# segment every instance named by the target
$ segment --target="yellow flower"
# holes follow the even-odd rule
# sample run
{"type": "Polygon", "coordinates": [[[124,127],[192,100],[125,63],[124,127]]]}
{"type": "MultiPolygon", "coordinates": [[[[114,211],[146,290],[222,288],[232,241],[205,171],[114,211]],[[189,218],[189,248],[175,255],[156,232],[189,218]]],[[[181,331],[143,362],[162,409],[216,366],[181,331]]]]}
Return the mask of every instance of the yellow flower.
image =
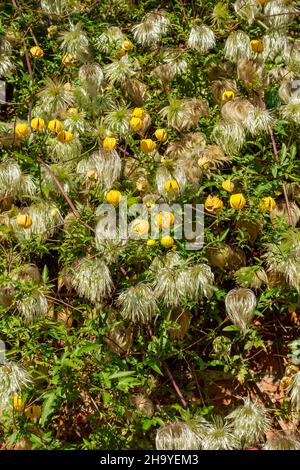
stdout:
{"type": "Polygon", "coordinates": [[[102,144],[103,148],[109,150],[113,150],[116,146],[117,142],[116,138],[112,137],[107,137],[103,140],[102,144]]]}
{"type": "Polygon", "coordinates": [[[13,395],[13,406],[16,411],[21,412],[22,412],[24,408],[24,404],[21,396],[22,395],[17,394],[13,395]]]}
{"type": "Polygon", "coordinates": [[[138,219],[138,218],[134,220],[131,225],[131,232],[135,235],[142,236],[148,233],[149,231],[150,225],[148,221],[143,219],[138,219]]]}
{"type": "Polygon", "coordinates": [[[28,228],[32,225],[32,219],[28,214],[24,214],[20,213],[21,214],[18,214],[16,221],[19,226],[25,229],[28,228]]]}
{"type": "Polygon", "coordinates": [[[174,215],[173,213],[166,211],[161,211],[156,215],[155,219],[155,223],[161,228],[167,228],[173,225],[174,225],[174,219],[175,221],[174,215]]]}
{"type": "Polygon", "coordinates": [[[142,151],[146,153],[150,153],[154,151],[156,148],[156,143],[151,139],[143,139],[140,141],[140,145],[141,151],[142,151]]]}
{"type": "Polygon", "coordinates": [[[105,198],[108,203],[113,205],[114,206],[118,206],[121,200],[122,196],[121,192],[117,190],[111,190],[106,194],[105,198]]]}
{"type": "Polygon", "coordinates": [[[139,131],[142,127],[143,124],[141,119],[137,117],[132,117],[130,120],[130,125],[135,131],[139,131]]]}
{"type": "Polygon", "coordinates": [[[132,113],[131,116],[134,117],[140,118],[141,120],[144,119],[145,115],[145,111],[141,108],[135,108],[132,113]]]}
{"type": "Polygon", "coordinates": [[[230,206],[234,209],[238,210],[242,209],[245,205],[246,204],[246,200],[242,193],[238,193],[230,196],[230,206]]]}
{"type": "Polygon", "coordinates": [[[167,192],[171,192],[178,191],[179,189],[179,185],[177,181],[173,179],[174,180],[167,180],[165,183],[164,188],[167,192]]]}
{"type": "Polygon", "coordinates": [[[43,57],[44,53],[43,49],[41,47],[37,46],[34,46],[30,48],[30,52],[33,58],[37,59],[43,57]]]}
{"type": "Polygon", "coordinates": [[[222,100],[225,101],[230,101],[234,100],[235,96],[235,93],[234,92],[230,90],[227,90],[223,92],[222,96],[222,100]]]}
{"type": "Polygon", "coordinates": [[[68,53],[64,55],[62,59],[62,63],[66,66],[68,66],[74,64],[75,60],[75,57],[71,54],[68,53]]]}
{"type": "Polygon", "coordinates": [[[251,48],[254,53],[260,53],[264,51],[264,46],[261,40],[251,40],[251,48]]]}
{"type": "Polygon", "coordinates": [[[127,40],[125,40],[122,45],[122,49],[124,49],[126,51],[131,51],[133,48],[134,47],[131,41],[127,40]]]}
{"type": "Polygon", "coordinates": [[[229,179],[222,181],[222,188],[228,192],[232,192],[234,189],[234,183],[229,179]]]}
{"type": "Polygon", "coordinates": [[[211,213],[218,212],[223,208],[223,201],[219,198],[218,197],[209,195],[206,200],[205,203],[205,209],[209,212],[211,213]]]}
{"type": "Polygon", "coordinates": [[[154,134],[158,141],[162,142],[166,141],[168,137],[167,130],[163,128],[160,128],[156,130],[154,134]]]}
{"type": "Polygon", "coordinates": [[[63,126],[62,122],[56,119],[49,121],[48,126],[48,128],[51,132],[58,133],[62,130],[63,126]]]}
{"type": "Polygon", "coordinates": [[[67,113],[72,115],[73,114],[78,114],[78,109],[75,107],[70,107],[67,111],[67,113]]]}
{"type": "Polygon", "coordinates": [[[166,236],[162,238],[161,238],[160,242],[163,247],[167,248],[171,248],[174,244],[174,239],[170,236],[166,236]]]}
{"type": "Polygon", "coordinates": [[[119,51],[118,56],[118,58],[122,58],[127,52],[127,51],[126,49],[122,47],[119,51]]]}
{"type": "Polygon", "coordinates": [[[261,4],[265,4],[268,3],[269,0],[259,0],[257,1],[261,4]]]}
{"type": "Polygon", "coordinates": [[[63,131],[59,133],[57,137],[60,142],[63,143],[68,143],[72,141],[74,136],[73,135],[71,132],[67,131],[63,131]]]}
{"type": "Polygon", "coordinates": [[[20,136],[24,137],[28,135],[30,130],[29,129],[28,125],[25,123],[20,123],[16,125],[15,130],[16,134],[19,136],[20,136]]]}
{"type": "Polygon", "coordinates": [[[151,247],[156,245],[156,240],[150,239],[149,239],[146,244],[147,244],[147,246],[151,247]]]}
{"type": "Polygon", "coordinates": [[[33,405],[29,407],[28,407],[25,412],[26,417],[32,419],[36,419],[40,418],[41,414],[41,407],[38,405],[33,405]]]}
{"type": "Polygon", "coordinates": [[[31,128],[36,131],[38,131],[43,130],[45,126],[45,122],[44,119],[37,117],[31,120],[31,128]]]}
{"type": "Polygon", "coordinates": [[[272,197],[268,196],[261,199],[259,206],[260,210],[267,211],[272,211],[276,206],[276,202],[272,197]]]}

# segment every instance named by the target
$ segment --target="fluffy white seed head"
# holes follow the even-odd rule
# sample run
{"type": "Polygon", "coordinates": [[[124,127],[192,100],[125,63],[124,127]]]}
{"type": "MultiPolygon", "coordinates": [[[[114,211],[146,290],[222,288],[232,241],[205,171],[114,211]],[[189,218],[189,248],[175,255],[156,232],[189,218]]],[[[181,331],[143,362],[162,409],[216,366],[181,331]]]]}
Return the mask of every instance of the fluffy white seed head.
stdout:
{"type": "Polygon", "coordinates": [[[290,100],[286,105],[282,106],[281,111],[283,118],[290,122],[295,124],[300,127],[300,99],[296,97],[294,97],[290,99],[290,100]]]}
{"type": "Polygon", "coordinates": [[[101,259],[93,258],[92,259],[84,258],[75,263],[72,272],[73,278],[71,283],[80,296],[84,297],[92,302],[100,302],[108,296],[112,290],[113,284],[110,271],[108,267],[101,259]]]}
{"type": "Polygon", "coordinates": [[[119,179],[121,172],[121,160],[118,154],[115,150],[109,150],[101,149],[90,156],[80,161],[77,166],[77,173],[85,180],[83,181],[88,181],[88,176],[91,172],[95,172],[97,176],[96,184],[100,190],[107,190],[111,188],[115,182],[119,179]]]}
{"type": "Polygon", "coordinates": [[[234,428],[234,433],[241,442],[244,447],[248,447],[258,445],[267,432],[271,430],[271,421],[266,409],[253,402],[248,398],[244,398],[244,404],[238,407],[226,417],[227,419],[232,420],[232,424],[234,428]]]}
{"type": "Polygon", "coordinates": [[[31,382],[30,376],[24,368],[15,362],[11,361],[7,361],[0,365],[0,410],[6,407],[10,400],[13,395],[21,392],[22,388],[27,387],[31,382]]]}
{"type": "Polygon", "coordinates": [[[214,47],[216,43],[215,36],[212,30],[208,27],[204,25],[199,26],[193,26],[190,33],[187,43],[190,48],[196,50],[202,54],[205,53],[214,47]]]}
{"type": "Polygon", "coordinates": [[[251,56],[250,38],[245,32],[241,31],[236,31],[231,33],[230,33],[226,41],[224,49],[225,58],[233,62],[237,62],[241,58],[250,58],[251,56]]]}
{"type": "Polygon", "coordinates": [[[226,311],[230,319],[234,324],[240,328],[244,334],[248,329],[254,316],[256,305],[256,297],[254,293],[250,289],[240,288],[230,290],[226,296],[225,301],[226,311]]]}
{"type": "Polygon", "coordinates": [[[239,439],[235,436],[232,425],[228,422],[226,422],[219,416],[213,416],[211,421],[207,421],[201,420],[196,425],[196,433],[199,440],[200,445],[203,450],[233,450],[239,448],[239,439]]]}
{"type": "Polygon", "coordinates": [[[300,410],[300,372],[297,372],[293,375],[291,383],[288,387],[287,390],[290,396],[292,406],[298,413],[300,410]]]}
{"type": "Polygon", "coordinates": [[[24,324],[33,324],[38,321],[45,319],[49,308],[48,302],[44,294],[37,289],[34,289],[17,302],[17,309],[22,318],[24,324]]]}
{"type": "Polygon", "coordinates": [[[146,323],[150,321],[158,312],[158,307],[157,302],[150,285],[143,283],[138,284],[127,288],[120,293],[117,301],[117,305],[120,309],[121,315],[125,318],[135,322],[146,323]]]}
{"type": "Polygon", "coordinates": [[[212,136],[215,141],[223,150],[227,155],[232,156],[237,155],[242,148],[245,142],[245,132],[242,126],[235,122],[229,123],[222,121],[217,123],[213,129],[212,136]]]}
{"type": "Polygon", "coordinates": [[[248,114],[244,122],[244,125],[249,132],[250,132],[252,136],[256,136],[263,133],[268,134],[273,125],[274,120],[270,111],[268,110],[263,110],[259,108],[253,108],[248,114]]]}
{"type": "Polygon", "coordinates": [[[157,431],[156,437],[155,441],[157,450],[195,450],[199,449],[199,447],[196,435],[186,423],[180,421],[172,423],[165,425],[157,431]]]}
{"type": "Polygon", "coordinates": [[[275,451],[286,450],[300,450],[300,444],[299,435],[288,431],[277,431],[271,438],[267,440],[263,448],[265,450],[271,450],[275,451]]]}
{"type": "Polygon", "coordinates": [[[261,7],[260,3],[256,0],[236,0],[233,5],[236,13],[240,18],[247,20],[249,24],[252,24],[257,15],[260,11],[261,7]]]}

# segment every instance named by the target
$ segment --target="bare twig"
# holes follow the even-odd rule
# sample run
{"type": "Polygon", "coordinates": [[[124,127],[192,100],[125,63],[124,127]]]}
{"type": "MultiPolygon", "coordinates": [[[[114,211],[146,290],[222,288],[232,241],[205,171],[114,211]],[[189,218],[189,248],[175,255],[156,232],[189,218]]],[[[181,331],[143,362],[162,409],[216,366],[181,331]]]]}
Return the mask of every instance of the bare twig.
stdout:
{"type": "MultiPolygon", "coordinates": [[[[177,394],[184,408],[186,409],[188,405],[181,391],[174,378],[172,373],[167,364],[164,363],[163,366],[166,372],[166,373],[170,380],[173,386],[173,387],[177,394]]],[[[152,338],[153,334],[151,326],[148,323],[147,327],[150,338],[151,336],[152,338]]]]}
{"type": "Polygon", "coordinates": [[[50,168],[40,157],[39,160],[41,164],[46,170],[50,176],[54,181],[70,207],[72,211],[76,217],[80,222],[83,225],[94,233],[95,233],[95,229],[94,229],[83,221],[80,218],[79,212],[71,200],[59,181],[50,168]]]}

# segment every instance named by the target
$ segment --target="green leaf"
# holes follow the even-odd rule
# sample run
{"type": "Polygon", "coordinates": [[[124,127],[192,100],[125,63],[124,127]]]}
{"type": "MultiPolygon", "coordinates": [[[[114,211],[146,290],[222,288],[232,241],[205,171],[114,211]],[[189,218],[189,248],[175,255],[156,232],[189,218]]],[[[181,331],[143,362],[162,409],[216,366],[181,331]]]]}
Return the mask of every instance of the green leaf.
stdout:
{"type": "Polygon", "coordinates": [[[230,325],[225,327],[221,330],[224,331],[240,331],[240,329],[235,325],[230,325]]]}
{"type": "Polygon", "coordinates": [[[135,374],[135,371],[122,371],[114,373],[108,377],[109,380],[122,377],[131,376],[135,374]]]}
{"type": "Polygon", "coordinates": [[[90,343],[90,344],[83,346],[75,350],[75,355],[80,357],[81,356],[86,353],[96,350],[99,350],[100,346],[99,344],[94,344],[90,343]]]}
{"type": "Polygon", "coordinates": [[[152,360],[148,365],[157,373],[162,376],[164,375],[163,373],[156,362],[152,362],[152,360]]]}
{"type": "Polygon", "coordinates": [[[44,426],[48,418],[53,412],[54,411],[56,406],[57,398],[56,394],[52,391],[47,397],[43,404],[41,414],[40,422],[41,426],[44,426]]]}
{"type": "Polygon", "coordinates": [[[42,278],[44,283],[46,284],[49,280],[49,275],[47,265],[44,265],[43,271],[42,274],[42,278]]]}

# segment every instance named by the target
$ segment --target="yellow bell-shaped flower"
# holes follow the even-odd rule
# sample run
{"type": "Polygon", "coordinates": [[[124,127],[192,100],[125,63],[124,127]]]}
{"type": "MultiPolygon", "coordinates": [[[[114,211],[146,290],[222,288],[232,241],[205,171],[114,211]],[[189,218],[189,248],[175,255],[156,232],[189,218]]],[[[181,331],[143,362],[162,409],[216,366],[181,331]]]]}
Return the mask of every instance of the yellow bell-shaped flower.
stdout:
{"type": "Polygon", "coordinates": [[[157,140],[161,142],[162,142],[166,141],[168,137],[167,130],[163,128],[160,128],[156,130],[154,134],[157,140]]]}
{"type": "Polygon", "coordinates": [[[19,136],[20,136],[24,137],[28,135],[30,131],[28,125],[25,123],[20,123],[16,125],[15,129],[15,133],[19,136]]]}
{"type": "Polygon", "coordinates": [[[78,109],[75,107],[70,107],[67,111],[67,113],[72,115],[77,114],[78,114],[78,109]]]}
{"type": "Polygon", "coordinates": [[[234,100],[235,96],[235,93],[233,91],[229,90],[225,90],[222,95],[222,100],[225,101],[230,101],[234,100]]]}
{"type": "Polygon", "coordinates": [[[222,188],[228,192],[232,192],[234,189],[234,183],[229,179],[222,181],[222,188]]]}
{"type": "Polygon", "coordinates": [[[154,151],[156,148],[156,143],[151,139],[143,139],[140,141],[140,145],[141,151],[142,151],[146,153],[150,153],[154,151]]]}
{"type": "Polygon", "coordinates": [[[117,142],[116,138],[112,137],[107,137],[103,140],[102,144],[103,148],[109,150],[113,150],[116,146],[117,142]]]}
{"type": "Polygon", "coordinates": [[[71,54],[68,53],[64,55],[62,59],[62,63],[66,66],[68,66],[73,65],[75,61],[75,57],[71,54]]]}
{"type": "Polygon", "coordinates": [[[107,202],[107,203],[111,204],[116,207],[117,206],[118,206],[121,200],[122,196],[121,192],[117,190],[111,190],[106,194],[105,198],[107,202]]]}
{"type": "Polygon", "coordinates": [[[62,122],[56,119],[49,121],[48,126],[48,128],[50,131],[58,134],[62,130],[63,126],[62,122]]]}
{"type": "Polygon", "coordinates": [[[252,52],[256,53],[260,53],[264,51],[264,46],[262,41],[260,40],[251,40],[250,44],[251,46],[252,52]]]}
{"type": "Polygon", "coordinates": [[[31,128],[35,131],[40,131],[44,129],[45,127],[45,123],[44,119],[38,117],[31,119],[31,128]]]}
{"type": "Polygon", "coordinates": [[[122,47],[122,49],[121,47],[118,54],[118,58],[120,58],[124,57],[127,52],[127,51],[126,49],[122,47]]]}
{"type": "Polygon", "coordinates": [[[166,237],[162,237],[160,241],[161,245],[166,248],[169,248],[173,247],[174,243],[174,241],[173,237],[169,236],[164,236],[166,237]]]}
{"type": "Polygon", "coordinates": [[[150,247],[157,245],[156,244],[156,240],[152,239],[148,239],[146,245],[150,247]]]}
{"type": "Polygon", "coordinates": [[[218,197],[209,195],[206,200],[205,203],[205,208],[208,212],[212,213],[216,213],[220,211],[223,207],[223,201],[219,198],[218,197]]]}
{"type": "Polygon", "coordinates": [[[145,116],[145,111],[141,108],[135,108],[132,113],[131,116],[134,117],[141,118],[139,119],[143,120],[145,116]]]}
{"type": "Polygon", "coordinates": [[[137,117],[132,117],[130,120],[130,125],[135,131],[139,131],[142,127],[143,124],[141,119],[137,117]]]}
{"type": "Polygon", "coordinates": [[[24,403],[21,396],[22,395],[16,394],[14,395],[13,396],[13,406],[16,411],[21,412],[23,411],[24,407],[24,403]]]}
{"type": "Polygon", "coordinates": [[[25,229],[30,227],[32,224],[32,219],[29,214],[19,213],[16,220],[18,226],[19,226],[25,229]]]}
{"type": "Polygon", "coordinates": [[[41,415],[41,406],[37,405],[32,405],[25,410],[25,414],[27,418],[34,419],[39,419],[41,415]]]}
{"type": "Polygon", "coordinates": [[[126,51],[131,51],[133,48],[134,47],[131,41],[127,40],[125,40],[122,45],[122,48],[126,51]]]}
{"type": "Polygon", "coordinates": [[[68,143],[72,141],[74,137],[72,133],[68,131],[61,131],[58,135],[57,137],[60,142],[63,143],[68,143]]]}
{"type": "Polygon", "coordinates": [[[168,192],[174,192],[179,190],[179,186],[178,182],[174,179],[172,180],[168,180],[165,182],[164,189],[168,192]]]}
{"type": "Polygon", "coordinates": [[[230,200],[230,204],[231,208],[238,210],[243,209],[246,204],[246,200],[242,193],[239,193],[231,195],[230,200]]]}
{"type": "Polygon", "coordinates": [[[265,211],[272,211],[276,206],[276,201],[270,196],[269,196],[261,199],[259,206],[260,210],[265,211]]]}
{"type": "Polygon", "coordinates": [[[36,59],[43,57],[44,53],[43,49],[41,47],[37,46],[34,46],[30,48],[30,52],[33,58],[36,59]]]}

